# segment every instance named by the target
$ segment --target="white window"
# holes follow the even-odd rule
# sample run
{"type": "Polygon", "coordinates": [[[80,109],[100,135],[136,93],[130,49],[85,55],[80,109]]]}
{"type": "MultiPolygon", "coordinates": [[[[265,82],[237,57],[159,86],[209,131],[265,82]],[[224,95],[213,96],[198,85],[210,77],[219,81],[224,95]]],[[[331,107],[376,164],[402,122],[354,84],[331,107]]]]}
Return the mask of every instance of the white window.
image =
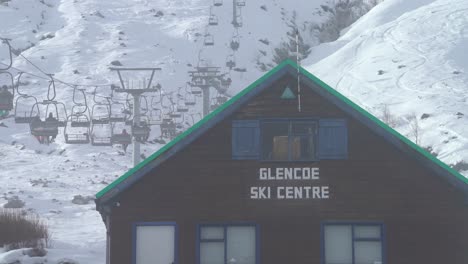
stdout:
{"type": "Polygon", "coordinates": [[[142,224],[137,224],[135,228],[135,250],[134,254],[135,260],[135,264],[175,264],[175,246],[176,228],[174,224],[152,223],[144,223],[142,224]]]}
{"type": "Polygon", "coordinates": [[[200,264],[256,264],[256,227],[245,225],[240,226],[226,225],[221,226],[201,226],[200,229],[199,246],[200,264]]]}
{"type": "Polygon", "coordinates": [[[324,261],[325,264],[383,264],[383,232],[382,225],[376,224],[324,224],[323,231],[324,261]]]}

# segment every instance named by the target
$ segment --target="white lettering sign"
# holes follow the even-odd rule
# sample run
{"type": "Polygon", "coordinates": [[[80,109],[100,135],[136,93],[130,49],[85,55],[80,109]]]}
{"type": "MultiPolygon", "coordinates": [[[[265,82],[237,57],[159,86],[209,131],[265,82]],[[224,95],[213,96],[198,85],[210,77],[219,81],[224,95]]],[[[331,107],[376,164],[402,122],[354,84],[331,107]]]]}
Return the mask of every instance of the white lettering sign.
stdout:
{"type": "Polygon", "coordinates": [[[306,183],[310,181],[316,181],[320,179],[319,172],[320,174],[319,167],[304,167],[302,168],[259,168],[258,179],[261,181],[272,181],[295,182],[294,186],[283,185],[281,186],[254,186],[250,187],[250,199],[258,200],[275,199],[281,200],[302,199],[330,199],[330,193],[329,186],[322,186],[305,184],[297,187],[298,182],[302,183],[306,183]]]}

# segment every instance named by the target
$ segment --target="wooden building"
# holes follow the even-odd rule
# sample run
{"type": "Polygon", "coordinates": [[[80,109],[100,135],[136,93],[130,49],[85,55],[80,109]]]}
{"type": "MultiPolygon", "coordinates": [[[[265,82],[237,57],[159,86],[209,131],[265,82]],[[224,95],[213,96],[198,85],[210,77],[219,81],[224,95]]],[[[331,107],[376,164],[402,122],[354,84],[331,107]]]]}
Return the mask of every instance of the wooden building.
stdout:
{"type": "Polygon", "coordinates": [[[291,61],[285,61],[231,99],[191,128],[97,194],[96,204],[108,230],[107,262],[113,264],[394,264],[468,264],[468,180],[291,61]],[[300,90],[296,83],[300,74],[300,90]]]}

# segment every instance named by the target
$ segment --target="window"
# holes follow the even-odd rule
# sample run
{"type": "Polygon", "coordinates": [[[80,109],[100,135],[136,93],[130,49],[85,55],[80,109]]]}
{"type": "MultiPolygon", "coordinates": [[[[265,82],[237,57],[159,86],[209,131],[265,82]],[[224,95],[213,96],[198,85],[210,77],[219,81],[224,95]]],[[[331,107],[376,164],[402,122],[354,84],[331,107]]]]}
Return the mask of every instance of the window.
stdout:
{"type": "Polygon", "coordinates": [[[324,264],[332,264],[336,263],[347,264],[383,264],[383,228],[381,224],[324,224],[322,232],[323,232],[324,264]]]}
{"type": "Polygon", "coordinates": [[[176,246],[176,241],[177,231],[175,223],[154,223],[135,223],[133,232],[134,236],[134,264],[172,264],[177,263],[176,246]]]}
{"type": "Polygon", "coordinates": [[[256,160],[260,159],[268,161],[311,161],[327,159],[346,159],[348,155],[348,134],[346,121],[343,119],[320,119],[316,120],[304,119],[285,120],[235,120],[232,124],[232,155],[233,159],[244,160],[256,160]]]}
{"type": "Polygon", "coordinates": [[[199,230],[199,264],[257,264],[256,243],[256,227],[251,225],[222,225],[212,226],[202,225],[199,230]]]}
{"type": "Polygon", "coordinates": [[[234,159],[258,159],[259,153],[259,136],[260,138],[259,121],[257,120],[238,120],[232,122],[232,155],[234,159]]]}
{"type": "Polygon", "coordinates": [[[261,125],[262,137],[263,160],[284,161],[313,160],[316,158],[315,149],[316,122],[310,121],[266,121],[261,125]]]}

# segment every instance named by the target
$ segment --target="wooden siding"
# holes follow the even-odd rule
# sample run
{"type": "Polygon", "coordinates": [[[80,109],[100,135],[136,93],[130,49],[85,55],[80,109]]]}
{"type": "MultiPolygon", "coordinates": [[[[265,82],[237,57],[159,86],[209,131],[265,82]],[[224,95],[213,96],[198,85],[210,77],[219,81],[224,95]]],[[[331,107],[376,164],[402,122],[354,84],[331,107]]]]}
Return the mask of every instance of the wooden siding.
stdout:
{"type": "Polygon", "coordinates": [[[286,84],[294,85],[295,79],[284,77],[244,106],[238,111],[217,125],[122,194],[119,200],[120,206],[112,208],[111,219],[111,264],[132,264],[132,240],[131,227],[133,222],[176,221],[179,228],[179,264],[196,264],[196,225],[202,223],[253,222],[259,225],[261,263],[267,264],[319,264],[321,258],[320,243],[320,228],[323,221],[374,221],[384,223],[386,228],[385,248],[388,264],[438,264],[442,263],[459,264],[468,264],[468,211],[463,194],[444,180],[396,149],[364,126],[321,98],[304,86],[302,90],[302,112],[298,113],[296,100],[281,100],[280,97],[286,84]],[[327,160],[315,162],[272,162],[231,160],[231,121],[241,119],[274,118],[278,117],[321,117],[344,118],[348,121],[349,141],[349,158],[345,160],[327,160]],[[249,186],[291,185],[291,182],[258,182],[258,170],[262,167],[320,167],[320,179],[310,183],[330,186],[330,198],[319,200],[250,200],[249,195],[249,186]]]}

